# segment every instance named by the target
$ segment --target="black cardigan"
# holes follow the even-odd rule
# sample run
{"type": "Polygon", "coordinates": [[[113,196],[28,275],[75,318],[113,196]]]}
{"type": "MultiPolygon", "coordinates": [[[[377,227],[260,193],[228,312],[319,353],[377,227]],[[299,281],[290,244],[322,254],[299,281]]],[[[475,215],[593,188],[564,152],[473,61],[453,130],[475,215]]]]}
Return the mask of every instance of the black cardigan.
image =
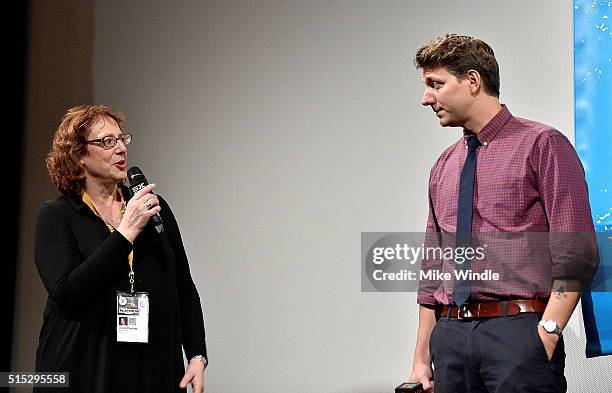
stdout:
{"type": "MultiPolygon", "coordinates": [[[[69,371],[71,388],[69,392],[165,392],[179,391],[178,386],[184,372],[182,346],[188,359],[197,354],[207,356],[204,325],[200,299],[190,274],[187,258],[175,217],[165,200],[159,195],[164,232],[159,235],[150,222],[132,244],[116,230],[111,234],[105,224],[80,198],[62,195],[54,200],[43,203],[38,213],[35,247],[35,262],[48,295],[36,358],[36,371],[69,371]],[[128,254],[134,250],[135,291],[148,291],[150,300],[149,344],[116,343],[116,290],[129,290],[128,274],[129,270],[128,254]]],[[[123,195],[127,198],[130,193],[122,186],[123,195]]]]}

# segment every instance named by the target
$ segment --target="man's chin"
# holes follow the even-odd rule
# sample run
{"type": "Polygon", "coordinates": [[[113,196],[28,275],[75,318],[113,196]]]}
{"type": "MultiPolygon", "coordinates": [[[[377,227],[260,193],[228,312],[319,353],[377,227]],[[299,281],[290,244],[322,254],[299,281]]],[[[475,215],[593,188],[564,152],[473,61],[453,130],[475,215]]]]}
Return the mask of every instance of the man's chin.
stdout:
{"type": "Polygon", "coordinates": [[[439,121],[440,126],[443,127],[460,127],[460,125],[452,122],[451,120],[440,118],[439,121]]]}
{"type": "Polygon", "coordinates": [[[446,127],[450,126],[449,122],[443,118],[440,118],[439,121],[440,126],[445,127],[446,127]]]}

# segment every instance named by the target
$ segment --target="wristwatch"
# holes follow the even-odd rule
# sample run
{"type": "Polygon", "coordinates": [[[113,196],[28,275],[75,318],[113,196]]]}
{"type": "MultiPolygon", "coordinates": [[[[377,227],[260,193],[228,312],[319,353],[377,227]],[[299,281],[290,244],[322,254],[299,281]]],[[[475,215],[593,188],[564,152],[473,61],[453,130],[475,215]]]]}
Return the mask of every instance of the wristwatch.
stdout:
{"type": "Polygon", "coordinates": [[[546,332],[552,334],[556,334],[560,336],[561,336],[562,332],[562,329],[560,328],[555,320],[540,320],[538,324],[543,327],[546,332]]]}
{"type": "Polygon", "coordinates": [[[205,370],[207,368],[208,362],[207,358],[202,355],[196,355],[191,358],[192,359],[197,359],[203,363],[204,367],[205,370]]]}

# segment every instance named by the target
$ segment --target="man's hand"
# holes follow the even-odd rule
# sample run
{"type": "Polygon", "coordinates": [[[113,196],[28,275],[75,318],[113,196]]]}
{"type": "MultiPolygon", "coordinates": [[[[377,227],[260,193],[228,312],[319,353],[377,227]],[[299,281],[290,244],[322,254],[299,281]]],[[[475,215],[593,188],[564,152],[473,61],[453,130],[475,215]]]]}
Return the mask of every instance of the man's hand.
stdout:
{"type": "Polygon", "coordinates": [[[545,331],[543,327],[538,325],[538,332],[546,352],[549,362],[552,358],[554,351],[559,340],[559,336],[556,334],[552,334],[545,331]]]}
{"type": "Polygon", "coordinates": [[[184,376],[181,381],[179,385],[180,388],[185,389],[188,383],[192,384],[193,393],[204,393],[204,365],[201,360],[195,359],[191,359],[187,368],[184,376]]]}
{"type": "Polygon", "coordinates": [[[421,363],[414,363],[412,372],[407,382],[420,382],[423,386],[424,391],[427,393],[433,393],[434,389],[432,377],[432,372],[431,368],[429,364],[421,363]]]}
{"type": "MultiPolygon", "coordinates": [[[[541,319],[546,320],[554,320],[561,329],[565,327],[579,300],[580,296],[578,289],[580,286],[580,282],[575,280],[554,280],[553,283],[549,300],[541,319]]],[[[558,334],[550,334],[545,331],[542,326],[538,326],[538,332],[545,349],[549,361],[551,360],[559,338],[558,334]]]]}

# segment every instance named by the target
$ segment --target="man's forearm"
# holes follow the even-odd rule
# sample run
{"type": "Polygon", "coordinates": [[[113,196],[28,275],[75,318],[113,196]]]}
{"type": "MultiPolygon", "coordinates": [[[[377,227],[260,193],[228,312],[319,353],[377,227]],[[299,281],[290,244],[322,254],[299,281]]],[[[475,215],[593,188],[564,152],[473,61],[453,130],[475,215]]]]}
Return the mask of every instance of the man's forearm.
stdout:
{"type": "Polygon", "coordinates": [[[429,364],[430,362],[429,342],[432,330],[436,322],[435,311],[431,308],[419,306],[419,323],[418,327],[414,358],[414,363],[420,363],[429,364]]]}
{"type": "Polygon", "coordinates": [[[551,294],[546,308],[542,318],[548,320],[555,320],[560,328],[564,328],[571,316],[580,298],[580,292],[576,289],[580,287],[578,281],[572,280],[555,280],[553,283],[551,294]]]}

